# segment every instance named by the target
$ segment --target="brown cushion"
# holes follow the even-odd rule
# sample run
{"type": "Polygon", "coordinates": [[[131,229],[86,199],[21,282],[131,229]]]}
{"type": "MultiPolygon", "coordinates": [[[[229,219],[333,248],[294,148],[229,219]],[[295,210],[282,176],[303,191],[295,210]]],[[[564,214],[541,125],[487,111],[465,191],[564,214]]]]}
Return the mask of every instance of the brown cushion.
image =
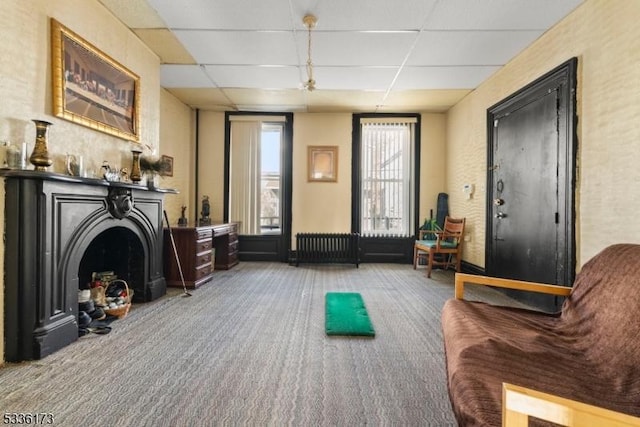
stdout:
{"type": "Polygon", "coordinates": [[[585,265],[577,278],[574,288],[560,315],[552,315],[526,310],[493,306],[482,303],[457,300],[448,300],[443,309],[442,316],[450,397],[456,418],[461,426],[499,426],[501,422],[501,403],[502,383],[506,382],[527,387],[633,415],[640,416],[640,245],[618,245],[607,249],[585,265]]]}
{"type": "MultiPolygon", "coordinates": [[[[565,334],[573,334],[581,337],[574,345],[590,359],[601,364],[609,377],[621,380],[625,377],[635,378],[635,389],[638,393],[640,372],[640,245],[611,245],[584,265],[577,277],[570,297],[563,305],[561,328],[565,334]]],[[[640,408],[640,395],[638,395],[638,405],[640,408]]]]}

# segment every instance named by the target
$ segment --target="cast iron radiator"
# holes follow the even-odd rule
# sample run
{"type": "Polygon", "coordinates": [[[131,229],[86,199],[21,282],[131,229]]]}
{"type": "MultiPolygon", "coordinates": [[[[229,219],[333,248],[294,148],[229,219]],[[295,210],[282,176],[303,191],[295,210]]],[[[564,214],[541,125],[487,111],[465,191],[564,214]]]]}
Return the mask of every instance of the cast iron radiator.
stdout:
{"type": "Polygon", "coordinates": [[[360,260],[359,233],[298,233],[296,236],[296,249],[295,253],[296,267],[301,263],[354,263],[358,268],[360,260]]]}

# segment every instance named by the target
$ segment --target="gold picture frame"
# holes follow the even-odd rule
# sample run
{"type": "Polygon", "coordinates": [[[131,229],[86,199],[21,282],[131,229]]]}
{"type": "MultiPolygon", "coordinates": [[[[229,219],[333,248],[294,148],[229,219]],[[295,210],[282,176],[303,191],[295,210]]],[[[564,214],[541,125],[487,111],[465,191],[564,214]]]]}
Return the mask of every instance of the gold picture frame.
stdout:
{"type": "Polygon", "coordinates": [[[173,175],[173,170],[174,158],[171,156],[166,155],[162,155],[160,160],[165,163],[167,164],[166,170],[163,174],[163,176],[168,176],[172,177],[173,175]]]}
{"type": "Polygon", "coordinates": [[[51,46],[52,70],[53,115],[120,138],[136,142],[140,141],[139,128],[140,78],[135,74],[53,18],[51,18],[51,46]]]}
{"type": "Polygon", "coordinates": [[[338,146],[308,146],[308,182],[337,182],[338,170],[338,146]]]}

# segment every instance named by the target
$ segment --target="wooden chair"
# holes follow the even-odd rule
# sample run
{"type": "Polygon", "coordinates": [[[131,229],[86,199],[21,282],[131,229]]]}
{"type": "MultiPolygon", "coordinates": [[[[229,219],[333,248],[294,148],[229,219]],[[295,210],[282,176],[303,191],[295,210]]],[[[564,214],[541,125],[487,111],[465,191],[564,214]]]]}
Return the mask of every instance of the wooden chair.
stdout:
{"type": "MultiPolygon", "coordinates": [[[[422,250],[418,250],[417,253],[414,253],[414,269],[416,269],[416,265],[426,265],[428,261],[428,252],[422,250]]],[[[423,240],[434,240],[428,237],[435,237],[434,230],[419,229],[419,235],[418,240],[422,241],[423,240]]]]}
{"type": "MultiPolygon", "coordinates": [[[[427,277],[431,278],[431,272],[434,266],[443,266],[446,270],[452,263],[452,258],[455,258],[456,271],[460,273],[462,252],[462,243],[466,218],[457,219],[446,216],[442,231],[430,230],[424,232],[435,234],[437,240],[424,240],[420,239],[415,242],[414,247],[413,267],[415,270],[419,259],[426,256],[427,260],[427,277]],[[439,253],[443,255],[442,259],[435,258],[439,253]]],[[[421,232],[419,237],[424,236],[421,232]]]]}

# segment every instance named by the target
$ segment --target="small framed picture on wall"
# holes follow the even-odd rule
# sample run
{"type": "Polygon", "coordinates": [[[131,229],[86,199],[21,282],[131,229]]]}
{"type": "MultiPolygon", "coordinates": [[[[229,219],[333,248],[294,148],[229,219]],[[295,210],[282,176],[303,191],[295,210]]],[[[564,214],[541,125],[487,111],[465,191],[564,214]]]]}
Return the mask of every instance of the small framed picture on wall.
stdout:
{"type": "Polygon", "coordinates": [[[338,146],[308,146],[308,182],[337,182],[338,152],[338,146]]]}
{"type": "Polygon", "coordinates": [[[166,170],[164,171],[163,176],[173,176],[173,168],[174,158],[170,156],[164,155],[162,155],[160,160],[166,165],[166,170]]]}

